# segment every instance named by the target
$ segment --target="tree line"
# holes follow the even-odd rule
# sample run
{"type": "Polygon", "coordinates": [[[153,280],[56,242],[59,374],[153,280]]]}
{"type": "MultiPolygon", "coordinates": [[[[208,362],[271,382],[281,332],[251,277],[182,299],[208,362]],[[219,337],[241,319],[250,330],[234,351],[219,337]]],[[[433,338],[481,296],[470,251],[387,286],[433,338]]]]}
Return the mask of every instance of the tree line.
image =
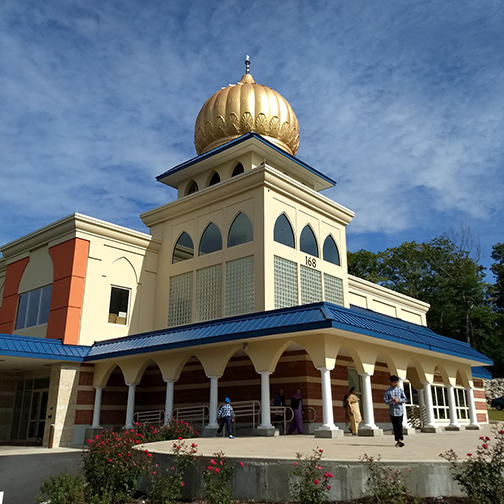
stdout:
{"type": "Polygon", "coordinates": [[[459,243],[446,235],[441,235],[426,243],[405,242],[398,246],[375,253],[365,250],[354,252],[348,252],[348,269],[349,273],[404,294],[424,301],[430,304],[427,320],[428,327],[439,334],[467,342],[494,360],[494,366],[490,369],[495,377],[504,375],[504,243],[497,243],[492,248],[492,264],[490,269],[495,278],[495,283],[488,282],[485,277],[486,268],[479,264],[478,253],[473,249],[470,239],[461,239],[459,243]]]}

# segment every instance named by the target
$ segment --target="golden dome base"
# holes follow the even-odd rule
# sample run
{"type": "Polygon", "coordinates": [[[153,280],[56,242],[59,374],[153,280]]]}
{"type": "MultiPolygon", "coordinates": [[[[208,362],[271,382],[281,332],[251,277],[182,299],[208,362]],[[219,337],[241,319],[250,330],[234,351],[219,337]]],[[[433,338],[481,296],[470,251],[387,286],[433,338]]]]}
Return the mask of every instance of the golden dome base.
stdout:
{"type": "MultiPolygon", "coordinates": [[[[238,135],[231,135],[214,141],[207,146],[200,154],[203,154],[212,150],[231,141],[241,137],[243,134],[238,135]]],[[[294,154],[287,144],[277,139],[266,135],[260,134],[260,136],[273,144],[277,147],[285,151],[290,155],[294,155],[294,154]]]]}

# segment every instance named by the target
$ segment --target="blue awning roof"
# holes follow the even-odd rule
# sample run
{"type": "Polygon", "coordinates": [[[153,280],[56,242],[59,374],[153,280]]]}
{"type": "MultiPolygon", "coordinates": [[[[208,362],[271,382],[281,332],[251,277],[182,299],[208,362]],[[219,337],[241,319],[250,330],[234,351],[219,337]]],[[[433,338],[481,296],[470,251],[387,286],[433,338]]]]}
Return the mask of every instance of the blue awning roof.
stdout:
{"type": "Polygon", "coordinates": [[[61,340],[23,336],[8,334],[0,334],[0,355],[42,359],[46,359],[66,361],[82,361],[84,357],[88,354],[90,347],[78,345],[64,345],[61,340]]]}
{"type": "Polygon", "coordinates": [[[439,335],[426,327],[400,320],[357,307],[346,308],[328,303],[323,302],[226,318],[133,335],[94,343],[91,347],[75,345],[65,345],[59,340],[55,340],[6,334],[0,334],[0,355],[68,361],[94,361],[122,356],[195,346],[277,334],[296,333],[311,330],[334,328],[414,347],[467,359],[486,365],[494,364],[490,359],[464,342],[439,335]]]}
{"type": "Polygon", "coordinates": [[[84,360],[98,360],[113,357],[171,349],[189,347],[197,345],[251,338],[262,336],[327,328],[335,328],[402,344],[472,360],[489,366],[493,363],[490,359],[464,342],[439,335],[425,327],[355,307],[347,308],[324,302],[238,316],[161,330],[95,343],[84,360]]]}
{"type": "Polygon", "coordinates": [[[483,367],[479,366],[474,366],[476,367],[472,367],[472,376],[475,378],[488,379],[492,379],[493,377],[489,370],[483,367]]]}

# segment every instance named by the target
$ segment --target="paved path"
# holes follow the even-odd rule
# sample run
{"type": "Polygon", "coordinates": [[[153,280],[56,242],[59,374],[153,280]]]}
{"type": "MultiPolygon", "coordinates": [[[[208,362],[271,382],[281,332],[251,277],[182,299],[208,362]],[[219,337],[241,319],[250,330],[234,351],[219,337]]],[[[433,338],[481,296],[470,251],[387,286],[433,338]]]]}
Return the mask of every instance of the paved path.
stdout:
{"type": "MultiPolygon", "coordinates": [[[[198,444],[199,453],[209,457],[216,452],[222,451],[229,457],[246,459],[255,458],[294,459],[297,452],[308,454],[317,447],[324,449],[324,459],[339,461],[358,461],[363,454],[374,456],[380,455],[383,461],[399,461],[412,462],[416,461],[431,462],[441,462],[440,453],[452,448],[461,456],[465,457],[466,453],[474,451],[480,441],[478,436],[485,435],[491,436],[491,426],[486,425],[479,431],[440,432],[436,434],[418,433],[409,437],[405,436],[405,448],[395,448],[393,436],[387,433],[382,437],[362,437],[346,435],[342,438],[332,439],[316,439],[312,436],[304,435],[279,436],[274,438],[254,437],[238,437],[234,439],[222,438],[200,438],[194,441],[198,444]]],[[[172,441],[148,444],[149,449],[154,452],[170,453],[172,449],[172,441]]]]}

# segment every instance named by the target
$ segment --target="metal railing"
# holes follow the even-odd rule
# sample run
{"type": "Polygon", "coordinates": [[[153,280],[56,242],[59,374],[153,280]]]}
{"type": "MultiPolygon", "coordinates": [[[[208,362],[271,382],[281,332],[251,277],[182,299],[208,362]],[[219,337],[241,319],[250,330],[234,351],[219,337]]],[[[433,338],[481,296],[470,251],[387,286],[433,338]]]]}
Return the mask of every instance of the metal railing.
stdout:
{"type": "Polygon", "coordinates": [[[271,421],[273,425],[283,425],[283,430],[282,434],[287,434],[287,425],[294,419],[294,414],[292,408],[283,406],[270,406],[271,417],[271,421]]]}
{"type": "MultiPolygon", "coordinates": [[[[261,408],[260,401],[254,400],[249,401],[243,401],[233,402],[232,405],[233,410],[235,419],[240,418],[252,418],[252,426],[255,430],[256,424],[260,424],[260,414],[261,408]]],[[[217,409],[219,409],[225,403],[220,403],[217,409]]]]}
{"type": "Polygon", "coordinates": [[[173,410],[173,418],[178,421],[182,421],[187,422],[194,426],[199,425],[202,430],[208,420],[209,414],[209,409],[207,405],[191,405],[193,406],[181,407],[177,408],[173,410]]]}
{"type": "Polygon", "coordinates": [[[424,426],[425,420],[425,408],[418,405],[406,405],[406,411],[408,423],[410,426],[416,429],[420,429],[424,426]]]}
{"type": "Polygon", "coordinates": [[[139,411],[134,414],[134,419],[135,423],[160,425],[164,423],[164,410],[152,410],[150,411],[139,411]]]}

